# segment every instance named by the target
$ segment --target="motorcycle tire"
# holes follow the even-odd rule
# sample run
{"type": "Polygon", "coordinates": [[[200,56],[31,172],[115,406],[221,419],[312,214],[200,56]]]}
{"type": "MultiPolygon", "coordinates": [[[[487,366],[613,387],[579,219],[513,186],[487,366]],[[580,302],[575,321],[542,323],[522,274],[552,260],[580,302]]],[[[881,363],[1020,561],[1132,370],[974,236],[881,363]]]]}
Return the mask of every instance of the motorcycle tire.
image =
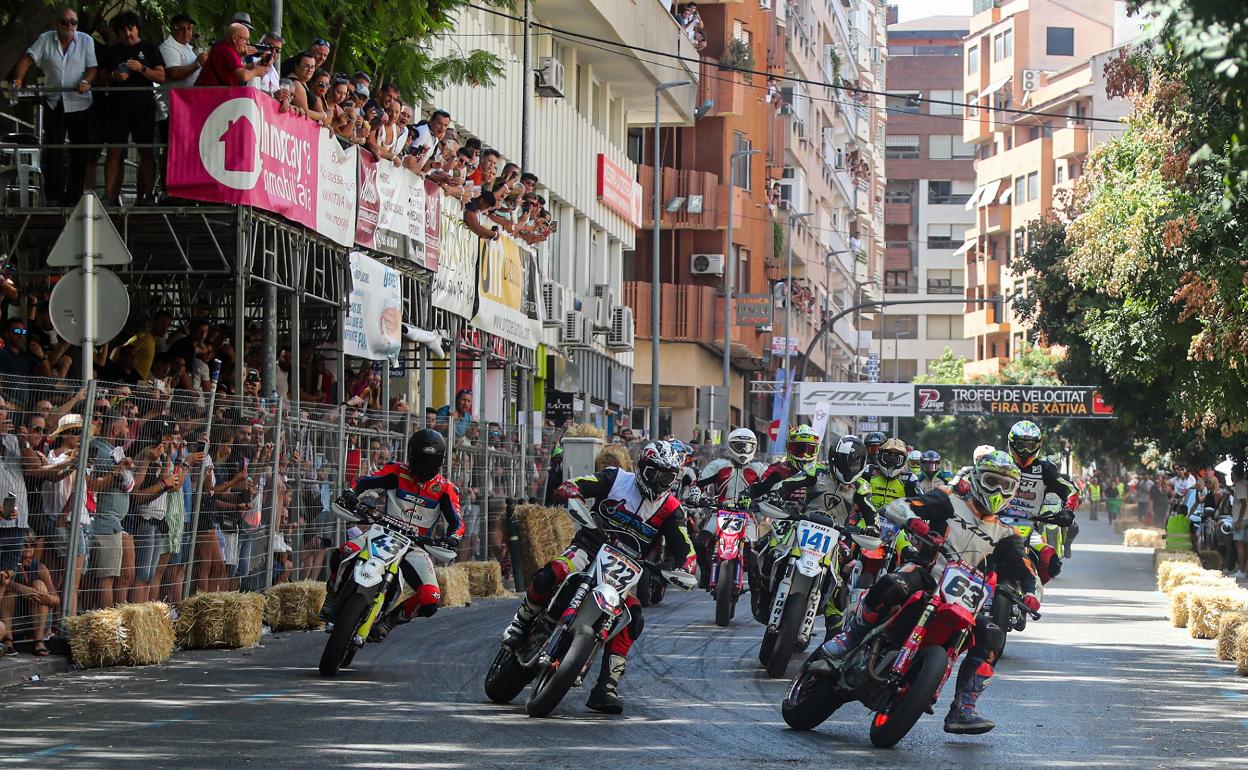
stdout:
{"type": "Polygon", "coordinates": [[[650,602],[651,606],[660,605],[665,597],[667,587],[666,580],[661,577],[655,576],[650,591],[650,602]]]}
{"type": "Polygon", "coordinates": [[[805,666],[791,685],[785,699],[782,703],[782,715],[787,725],[794,730],[804,731],[813,729],[824,722],[838,709],[848,701],[841,693],[837,683],[840,674],[817,676],[808,674],[805,666]]]}
{"type": "Polygon", "coordinates": [[[760,647],[758,657],[760,664],[766,667],[774,650],[777,633],[767,630],[764,634],[760,647]]]}
{"type": "Polygon", "coordinates": [[[638,583],[635,590],[635,595],[642,607],[649,607],[652,603],[650,580],[649,572],[643,568],[643,574],[642,578],[638,583]]]}
{"type": "Polygon", "coordinates": [[[917,722],[933,704],[949,664],[947,651],[940,647],[928,647],[919,652],[912,665],[908,685],[903,694],[887,711],[877,712],[873,718],[870,730],[870,740],[874,746],[882,748],[892,747],[905,737],[917,722]]]}
{"type": "Polygon", "coordinates": [[[336,615],[334,621],[334,627],[326,644],[319,662],[319,670],[322,676],[327,678],[336,676],[340,668],[345,667],[349,662],[348,656],[355,657],[351,647],[359,625],[369,607],[369,597],[357,593],[350,596],[336,615]]]}
{"type": "Polygon", "coordinates": [[[554,710],[572,687],[596,650],[599,643],[591,622],[584,621],[582,617],[588,617],[600,612],[595,605],[582,604],[569,632],[573,636],[557,667],[549,668],[539,674],[526,704],[526,713],[532,717],[544,717],[554,710]]]}
{"type": "Polygon", "coordinates": [[[486,676],[484,683],[484,689],[487,696],[492,702],[500,704],[510,703],[536,676],[535,672],[522,665],[511,648],[503,646],[496,655],[486,676]]]}
{"type": "Polygon", "coordinates": [[[730,624],[735,608],[735,593],[736,579],[734,562],[726,561],[719,564],[716,589],[716,603],[715,624],[720,627],[726,627],[730,624]]]}
{"type": "Polygon", "coordinates": [[[786,599],[779,626],[769,660],[765,664],[768,676],[774,679],[784,677],[797,645],[797,641],[805,615],[808,594],[804,589],[790,593],[786,599]]]}

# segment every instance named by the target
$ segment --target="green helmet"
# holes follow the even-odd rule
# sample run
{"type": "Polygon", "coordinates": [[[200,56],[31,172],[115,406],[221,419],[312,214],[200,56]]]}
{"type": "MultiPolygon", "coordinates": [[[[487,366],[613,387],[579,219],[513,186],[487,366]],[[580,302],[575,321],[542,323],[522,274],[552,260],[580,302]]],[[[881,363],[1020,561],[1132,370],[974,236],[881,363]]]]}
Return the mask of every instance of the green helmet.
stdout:
{"type": "Polygon", "coordinates": [[[1022,468],[1029,467],[1039,454],[1043,439],[1043,435],[1039,426],[1033,422],[1025,420],[1015,423],[1011,428],[1007,438],[1007,442],[1015,462],[1022,468]]]}
{"type": "Polygon", "coordinates": [[[1020,477],[1020,470],[1008,454],[1000,451],[993,451],[976,462],[970,476],[971,496],[983,509],[989,515],[995,515],[1004,510],[1018,488],[1020,477]]]}

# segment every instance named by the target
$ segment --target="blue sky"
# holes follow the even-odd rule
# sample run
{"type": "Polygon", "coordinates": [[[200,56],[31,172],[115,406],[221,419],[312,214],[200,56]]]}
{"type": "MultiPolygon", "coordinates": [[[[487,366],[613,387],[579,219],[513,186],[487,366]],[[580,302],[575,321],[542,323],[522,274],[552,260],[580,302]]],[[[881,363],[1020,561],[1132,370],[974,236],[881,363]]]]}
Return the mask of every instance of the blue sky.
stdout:
{"type": "Polygon", "coordinates": [[[891,0],[891,4],[899,5],[900,22],[935,15],[971,15],[972,0],[891,0]]]}

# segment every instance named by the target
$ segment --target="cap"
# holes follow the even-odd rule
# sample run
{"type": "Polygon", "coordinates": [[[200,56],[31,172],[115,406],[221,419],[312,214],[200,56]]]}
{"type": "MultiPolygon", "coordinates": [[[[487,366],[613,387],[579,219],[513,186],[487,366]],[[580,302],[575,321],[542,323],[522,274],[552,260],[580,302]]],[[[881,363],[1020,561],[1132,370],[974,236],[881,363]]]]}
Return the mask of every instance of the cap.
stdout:
{"type": "Polygon", "coordinates": [[[250,30],[255,30],[249,13],[245,12],[239,12],[234,14],[230,21],[231,24],[236,23],[242,24],[250,30]]]}
{"type": "Polygon", "coordinates": [[[68,414],[61,417],[56,428],[49,436],[54,437],[70,430],[81,430],[83,423],[83,417],[79,414],[68,414]]]}
{"type": "Polygon", "coordinates": [[[246,373],[245,378],[245,382],[260,382],[260,374],[257,370],[253,368],[249,368],[246,373]]]}
{"type": "Polygon", "coordinates": [[[195,26],[197,23],[194,19],[185,13],[177,13],[170,20],[170,28],[181,23],[189,23],[195,26]]]}

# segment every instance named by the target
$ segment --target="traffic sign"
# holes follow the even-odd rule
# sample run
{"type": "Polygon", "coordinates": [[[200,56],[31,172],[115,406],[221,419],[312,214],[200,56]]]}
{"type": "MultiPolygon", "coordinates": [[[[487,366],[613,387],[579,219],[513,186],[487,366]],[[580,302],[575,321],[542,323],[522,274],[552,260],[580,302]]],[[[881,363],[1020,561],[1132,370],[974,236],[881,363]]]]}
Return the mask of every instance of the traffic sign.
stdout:
{"type": "Polygon", "coordinates": [[[79,267],[88,253],[84,240],[89,231],[91,243],[90,255],[96,265],[125,265],[132,262],[132,256],[102,205],[92,192],[86,192],[79,201],[49,254],[47,265],[54,267],[79,267]]]}
{"type": "MultiPolygon", "coordinates": [[[[94,309],[93,341],[109,341],[121,332],[128,318],[130,306],[128,291],[119,277],[107,269],[100,268],[95,270],[93,289],[93,298],[89,306],[94,309]]],[[[84,285],[85,271],[80,268],[70,271],[60,278],[49,297],[49,312],[53,326],[58,335],[73,345],[82,345],[85,340],[84,285]]]]}
{"type": "Polygon", "coordinates": [[[768,428],[768,436],[771,441],[774,442],[778,440],[778,436],[780,425],[780,420],[776,419],[771,421],[768,428]]]}

